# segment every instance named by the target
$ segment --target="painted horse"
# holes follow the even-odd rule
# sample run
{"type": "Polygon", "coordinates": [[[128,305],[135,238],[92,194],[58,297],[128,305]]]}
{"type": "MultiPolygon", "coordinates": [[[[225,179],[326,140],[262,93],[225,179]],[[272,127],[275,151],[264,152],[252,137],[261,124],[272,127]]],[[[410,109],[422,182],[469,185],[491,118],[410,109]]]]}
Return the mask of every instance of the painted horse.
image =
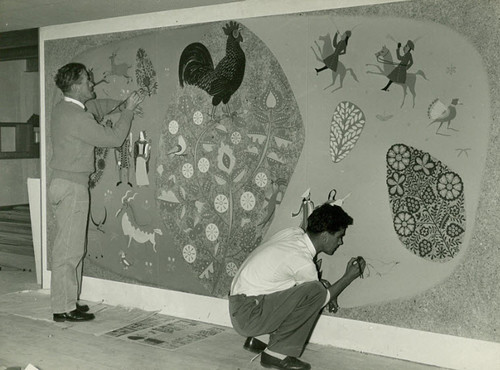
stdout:
{"type": "MultiPolygon", "coordinates": [[[[366,66],[371,66],[376,67],[379,71],[367,71],[366,74],[373,74],[382,75],[387,77],[391,72],[399,63],[393,61],[392,55],[389,49],[384,45],[379,51],[375,53],[376,59],[379,64],[366,64],[366,66]]],[[[421,70],[416,71],[418,72],[412,73],[407,73],[405,83],[394,83],[402,86],[403,90],[403,99],[401,105],[403,107],[407,93],[408,89],[412,95],[413,99],[413,108],[415,107],[416,93],[415,87],[416,85],[417,76],[420,76],[426,80],[427,80],[425,73],[421,70]]]]}
{"type": "MultiPolygon", "coordinates": [[[[314,41],[317,48],[318,52],[312,47],[311,48],[317,60],[322,63],[326,58],[334,53],[333,42],[330,33],[324,36],[319,36],[319,40],[323,42],[322,48],[317,41],[314,41]]],[[[334,86],[338,75],[340,85],[336,88],[331,91],[333,94],[333,92],[342,88],[344,79],[346,76],[347,72],[349,72],[355,81],[359,82],[352,68],[346,68],[344,64],[339,60],[337,67],[337,71],[332,71],[332,83],[324,88],[324,90],[334,86]]]]}

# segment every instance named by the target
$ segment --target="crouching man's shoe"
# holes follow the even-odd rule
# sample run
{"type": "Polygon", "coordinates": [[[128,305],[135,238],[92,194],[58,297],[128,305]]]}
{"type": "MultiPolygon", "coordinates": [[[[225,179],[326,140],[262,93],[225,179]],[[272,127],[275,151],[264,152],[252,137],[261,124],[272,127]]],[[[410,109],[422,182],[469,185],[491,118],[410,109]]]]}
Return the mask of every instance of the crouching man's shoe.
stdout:
{"type": "Polygon", "coordinates": [[[260,353],[266,349],[267,345],[263,342],[253,337],[248,337],[245,342],[243,346],[244,349],[254,353],[260,353]]]}
{"type": "Polygon", "coordinates": [[[69,312],[63,313],[54,313],[53,316],[53,320],[57,322],[61,322],[68,321],[74,322],[89,321],[94,319],[95,315],[92,313],[88,313],[82,312],[77,309],[74,310],[69,312]]]}
{"type": "Polygon", "coordinates": [[[270,368],[288,370],[311,370],[311,365],[298,359],[295,357],[287,356],[282,360],[276,357],[270,355],[265,352],[261,352],[261,364],[263,367],[270,368]]]}

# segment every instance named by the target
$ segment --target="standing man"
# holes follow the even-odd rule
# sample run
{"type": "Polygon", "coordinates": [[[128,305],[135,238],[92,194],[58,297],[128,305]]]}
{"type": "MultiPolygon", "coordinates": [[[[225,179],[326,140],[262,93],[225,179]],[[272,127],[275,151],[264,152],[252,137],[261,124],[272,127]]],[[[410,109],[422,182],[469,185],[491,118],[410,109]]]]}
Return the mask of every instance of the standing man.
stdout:
{"type": "Polygon", "coordinates": [[[314,262],[315,255],[323,252],[331,256],[343,243],[343,237],[348,226],[354,221],[341,207],[326,203],[314,210],[309,217],[306,231],[298,227],[289,228],[277,233],[269,240],[254,250],[240,267],[232,283],[229,299],[229,311],[234,330],[247,338],[243,348],[256,353],[261,353],[261,366],[269,368],[303,370],[312,369],[309,364],[298,359],[302,353],[307,341],[324,306],[329,303],[335,313],[338,309],[337,297],[351,282],[361,275],[365,267],[365,261],[359,257],[350,260],[343,276],[334,285],[324,280],[319,281],[317,268],[314,262]],[[254,337],[270,333],[268,346],[254,337]]]}
{"type": "Polygon", "coordinates": [[[78,303],[81,290],[83,262],[86,251],[86,240],[89,206],[89,176],[94,170],[94,147],[119,147],[128,135],[134,115],[134,111],[143,100],[135,91],[130,95],[124,104],[120,119],[112,128],[98,124],[102,117],[115,109],[120,103],[113,100],[95,100],[94,84],[86,67],[79,63],[69,63],[59,69],[55,77],[55,83],[64,95],[64,99],[55,106],[52,112],[50,132],[53,152],[50,166],[53,170],[48,194],[55,215],[57,232],[52,248],[51,303],[54,321],[86,321],[94,319],[94,314],[88,313],[89,307],[78,303]]]}

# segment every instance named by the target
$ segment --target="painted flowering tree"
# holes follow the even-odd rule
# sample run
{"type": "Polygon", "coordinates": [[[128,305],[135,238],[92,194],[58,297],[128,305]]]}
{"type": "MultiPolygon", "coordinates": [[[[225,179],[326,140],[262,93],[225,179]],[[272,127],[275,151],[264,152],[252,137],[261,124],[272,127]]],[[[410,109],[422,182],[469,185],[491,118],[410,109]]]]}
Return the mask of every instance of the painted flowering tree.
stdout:
{"type": "Polygon", "coordinates": [[[403,144],[394,144],[389,149],[386,155],[387,175],[387,183],[393,219],[394,229],[398,237],[407,249],[416,255],[427,260],[445,262],[455,257],[460,249],[465,230],[464,185],[460,176],[430,154],[403,144]]]}
{"type": "MultiPolygon", "coordinates": [[[[249,31],[245,31],[246,52],[248,63],[244,81],[238,91],[231,97],[231,110],[218,110],[218,116],[211,117],[211,97],[202,90],[195,87],[186,87],[178,91],[176,103],[168,107],[159,144],[159,155],[157,163],[157,202],[165,226],[174,237],[185,261],[211,294],[217,296],[227,296],[231,281],[239,267],[249,253],[259,244],[273,220],[275,211],[281,202],[301,152],[304,140],[304,129],[298,107],[285,75],[267,47],[249,31]]],[[[211,50],[218,50],[215,45],[211,50]]]]}

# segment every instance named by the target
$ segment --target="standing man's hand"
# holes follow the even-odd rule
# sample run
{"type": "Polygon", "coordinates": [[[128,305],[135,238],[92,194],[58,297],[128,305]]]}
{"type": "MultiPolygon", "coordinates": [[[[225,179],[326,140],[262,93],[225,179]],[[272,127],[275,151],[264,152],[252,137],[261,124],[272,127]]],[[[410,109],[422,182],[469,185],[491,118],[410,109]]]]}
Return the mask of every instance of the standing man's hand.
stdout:
{"type": "Polygon", "coordinates": [[[142,102],[144,100],[144,96],[142,96],[135,91],[127,98],[125,108],[126,109],[134,111],[142,102]]]}

